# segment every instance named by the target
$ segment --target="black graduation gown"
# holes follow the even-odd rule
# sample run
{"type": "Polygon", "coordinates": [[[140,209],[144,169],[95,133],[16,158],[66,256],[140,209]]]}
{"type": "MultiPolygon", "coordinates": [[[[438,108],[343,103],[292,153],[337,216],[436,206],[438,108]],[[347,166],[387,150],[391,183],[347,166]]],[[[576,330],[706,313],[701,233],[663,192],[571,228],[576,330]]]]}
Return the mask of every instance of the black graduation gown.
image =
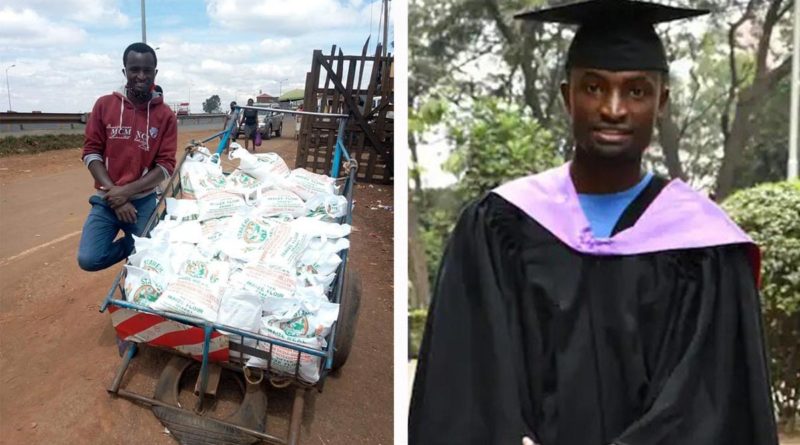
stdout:
{"type": "MultiPolygon", "coordinates": [[[[763,341],[759,298],[752,268],[743,244],[623,256],[591,256],[572,250],[526,214],[500,196],[491,194],[464,210],[450,239],[438,276],[419,357],[409,416],[409,443],[417,445],[442,444],[520,444],[523,436],[532,437],[539,445],[777,445],[777,441],[763,341]]],[[[632,226],[664,184],[656,180],[628,207],[613,232],[632,226]]]]}

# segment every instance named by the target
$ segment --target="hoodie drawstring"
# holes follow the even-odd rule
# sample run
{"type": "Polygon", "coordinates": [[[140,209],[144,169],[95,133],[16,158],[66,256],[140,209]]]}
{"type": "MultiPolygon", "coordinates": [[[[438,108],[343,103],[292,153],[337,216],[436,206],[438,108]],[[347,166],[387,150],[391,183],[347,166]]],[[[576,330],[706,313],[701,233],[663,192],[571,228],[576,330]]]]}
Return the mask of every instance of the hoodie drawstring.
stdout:
{"type": "Polygon", "coordinates": [[[124,104],[125,99],[124,96],[120,102],[120,118],[119,127],[121,130],[123,118],[124,104]]]}
{"type": "Polygon", "coordinates": [[[149,151],[149,128],[150,130],[149,123],[150,107],[152,99],[152,96],[151,98],[148,102],[147,107],[147,116],[146,121],[145,136],[147,151],[149,151]]]}
{"type": "MultiPolygon", "coordinates": [[[[146,150],[149,151],[149,141],[150,137],[149,132],[149,124],[150,108],[153,98],[152,95],[150,99],[147,104],[147,109],[145,133],[146,150]]],[[[124,102],[128,99],[123,96],[120,102],[120,116],[119,127],[122,127],[124,107],[124,102]]]]}

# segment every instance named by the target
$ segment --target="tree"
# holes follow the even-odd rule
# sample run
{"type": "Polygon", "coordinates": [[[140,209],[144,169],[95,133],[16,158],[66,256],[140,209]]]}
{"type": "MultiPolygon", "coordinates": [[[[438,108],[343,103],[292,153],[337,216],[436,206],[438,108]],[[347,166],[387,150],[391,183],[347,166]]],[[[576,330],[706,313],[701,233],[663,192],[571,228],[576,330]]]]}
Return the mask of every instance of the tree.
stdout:
{"type": "Polygon", "coordinates": [[[783,78],[789,74],[792,63],[792,57],[782,57],[773,50],[772,38],[777,26],[782,19],[788,19],[793,5],[793,0],[748,0],[744,10],[739,19],[729,25],[728,34],[728,58],[730,70],[730,83],[724,111],[720,118],[720,125],[724,140],[724,154],[717,179],[716,194],[720,199],[733,192],[734,175],[743,158],[754,128],[754,118],[783,78]],[[754,66],[747,66],[745,70],[738,69],[736,57],[737,50],[748,49],[754,56],[754,66]],[[757,37],[757,43],[748,48],[742,41],[738,33],[746,22],[754,27],[753,37],[757,37]],[[778,58],[774,63],[768,63],[770,58],[778,58]],[[763,21],[759,21],[759,13],[763,14],[763,21]]]}
{"type": "Polygon", "coordinates": [[[788,156],[789,136],[786,130],[789,125],[789,117],[787,112],[790,108],[790,95],[791,85],[790,78],[786,77],[767,100],[761,111],[754,119],[753,132],[750,143],[736,172],[734,182],[734,189],[742,189],[751,187],[764,182],[778,182],[786,178],[788,156]]]}
{"type": "Polygon", "coordinates": [[[203,102],[203,108],[204,112],[209,113],[221,113],[221,98],[217,95],[213,95],[203,102]]]}
{"type": "Polygon", "coordinates": [[[444,167],[459,178],[459,182],[451,189],[426,191],[426,211],[419,214],[422,240],[427,258],[429,275],[433,284],[443,251],[460,209],[502,183],[514,178],[542,171],[560,164],[563,159],[554,151],[554,139],[551,133],[540,125],[529,110],[523,110],[521,106],[494,98],[484,98],[475,101],[468,113],[446,119],[448,137],[456,148],[444,167]]]}
{"type": "Polygon", "coordinates": [[[425,234],[420,226],[420,216],[417,209],[421,207],[426,215],[430,210],[425,194],[422,189],[419,163],[416,150],[417,138],[433,125],[437,125],[442,119],[447,109],[444,102],[432,100],[418,110],[411,110],[409,114],[409,123],[408,140],[411,158],[410,177],[414,185],[413,189],[409,194],[408,204],[409,208],[408,222],[409,282],[409,308],[427,308],[429,303],[430,287],[430,279],[433,275],[429,272],[432,262],[438,265],[439,251],[434,251],[434,258],[428,255],[432,245],[425,238],[425,234]]]}
{"type": "Polygon", "coordinates": [[[662,33],[671,61],[692,61],[688,76],[673,83],[669,112],[659,118],[659,143],[662,151],[652,158],[664,163],[670,177],[680,177],[704,188],[716,189],[717,198],[723,198],[732,191],[759,183],[778,180],[785,177],[787,110],[789,106],[786,82],[790,61],[788,57],[791,1],[767,0],[702,1],[698,6],[718,11],[711,15],[701,39],[697,39],[690,28],[673,26],[662,33]]]}
{"type": "Polygon", "coordinates": [[[532,112],[513,103],[509,103],[496,98],[485,98],[474,102],[470,113],[448,121],[448,135],[456,148],[444,167],[460,178],[456,188],[463,203],[475,199],[497,186],[512,179],[543,171],[559,165],[563,160],[554,150],[555,142],[551,132],[543,127],[533,116],[532,112]]]}

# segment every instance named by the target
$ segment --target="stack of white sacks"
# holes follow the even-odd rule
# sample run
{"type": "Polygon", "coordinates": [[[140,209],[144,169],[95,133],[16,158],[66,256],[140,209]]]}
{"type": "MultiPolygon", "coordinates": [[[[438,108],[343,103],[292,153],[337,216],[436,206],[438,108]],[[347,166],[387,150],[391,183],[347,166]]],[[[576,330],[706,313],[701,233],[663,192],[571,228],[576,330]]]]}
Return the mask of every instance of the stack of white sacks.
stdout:
{"type": "MultiPolygon", "coordinates": [[[[124,287],[128,300],[157,310],[184,314],[320,350],[338,314],[338,304],[330,303],[326,296],[342,260],[338,253],[349,248],[350,225],[332,222],[346,213],[348,201],[336,193],[334,179],[298,168],[292,171],[276,153],[251,154],[233,142],[230,159],[240,159],[240,167],[226,178],[217,160],[202,148],[185,161],[181,169],[182,199],[167,198],[167,217],[158,224],[147,238],[135,238],[136,253],[130,257],[124,287]]],[[[248,365],[294,375],[298,358],[298,352],[273,346],[271,364],[256,357],[245,356],[248,365]]],[[[299,378],[312,383],[319,379],[319,357],[301,354],[299,378]]],[[[269,347],[262,342],[257,346],[265,350],[269,347]]]]}

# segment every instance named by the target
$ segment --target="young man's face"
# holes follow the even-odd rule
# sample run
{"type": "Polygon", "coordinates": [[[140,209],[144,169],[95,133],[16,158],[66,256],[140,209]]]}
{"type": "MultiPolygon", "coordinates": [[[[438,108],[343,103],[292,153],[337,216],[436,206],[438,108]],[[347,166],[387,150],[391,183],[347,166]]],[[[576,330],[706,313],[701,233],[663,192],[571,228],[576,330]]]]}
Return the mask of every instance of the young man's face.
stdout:
{"type": "Polygon", "coordinates": [[[145,53],[141,53],[134,51],[130,51],[127,56],[124,70],[127,80],[126,88],[136,97],[149,99],[157,72],[154,57],[149,52],[145,53]]]}
{"type": "Polygon", "coordinates": [[[577,148],[595,156],[606,158],[638,159],[644,149],[650,144],[656,119],[668,101],[669,91],[663,81],[661,73],[650,71],[628,71],[616,72],[594,69],[575,68],[570,71],[569,81],[561,85],[562,95],[572,120],[572,129],[577,148]]]}

